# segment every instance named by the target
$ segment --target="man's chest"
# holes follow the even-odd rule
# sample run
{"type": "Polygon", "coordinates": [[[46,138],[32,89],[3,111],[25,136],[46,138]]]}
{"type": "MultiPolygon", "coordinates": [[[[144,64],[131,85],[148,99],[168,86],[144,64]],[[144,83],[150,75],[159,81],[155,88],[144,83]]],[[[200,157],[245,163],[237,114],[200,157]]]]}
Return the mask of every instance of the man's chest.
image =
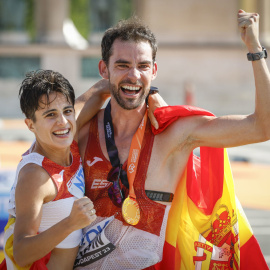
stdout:
{"type": "MultiPolygon", "coordinates": [[[[149,190],[165,192],[174,193],[178,183],[186,167],[187,162],[190,154],[190,150],[184,147],[179,147],[171,150],[171,144],[167,143],[167,141],[163,137],[158,135],[154,137],[153,145],[147,155],[151,159],[148,165],[147,172],[145,182],[145,189],[149,190]]],[[[127,161],[130,154],[130,149],[131,145],[132,137],[120,138],[115,135],[115,141],[118,152],[118,156],[120,160],[121,164],[123,164],[127,161]]],[[[102,154],[108,162],[110,160],[106,143],[105,135],[101,125],[99,125],[99,139],[100,147],[102,154]]],[[[144,162],[140,162],[140,166],[144,166],[144,162]]],[[[141,159],[146,159],[146,156],[142,156],[141,159]]]]}
{"type": "Polygon", "coordinates": [[[153,146],[149,163],[145,185],[145,189],[148,190],[160,191],[164,192],[175,193],[177,185],[185,171],[187,162],[191,152],[187,149],[182,148],[174,149],[169,149],[163,146],[167,143],[158,141],[156,136],[153,146]],[[161,143],[163,144],[161,147],[161,143]]]}

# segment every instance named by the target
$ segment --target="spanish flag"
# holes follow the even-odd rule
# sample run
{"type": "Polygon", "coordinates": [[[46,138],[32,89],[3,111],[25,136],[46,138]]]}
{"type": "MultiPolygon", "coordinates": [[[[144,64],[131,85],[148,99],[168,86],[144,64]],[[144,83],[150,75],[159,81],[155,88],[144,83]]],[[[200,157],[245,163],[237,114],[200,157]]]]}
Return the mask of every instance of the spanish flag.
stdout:
{"type": "Polygon", "coordinates": [[[48,263],[51,255],[51,251],[49,254],[33,263],[30,265],[24,267],[20,267],[15,261],[13,255],[13,235],[16,218],[10,218],[5,228],[4,243],[4,248],[5,258],[0,264],[0,270],[47,270],[46,264],[48,263]]]}
{"type": "MultiPolygon", "coordinates": [[[[252,270],[257,269],[264,270],[269,269],[265,261],[260,248],[241,206],[235,195],[233,179],[226,149],[220,148],[200,147],[200,157],[191,154],[185,170],[176,190],[169,215],[166,234],[166,239],[163,252],[163,259],[159,264],[155,265],[155,269],[164,270],[170,270],[174,269],[185,270],[202,270],[231,269],[252,270]]],[[[212,116],[213,114],[207,111],[190,106],[169,106],[156,109],[154,114],[159,123],[159,130],[152,130],[156,135],[163,130],[174,121],[180,117],[195,115],[207,115],[212,116]]]]}

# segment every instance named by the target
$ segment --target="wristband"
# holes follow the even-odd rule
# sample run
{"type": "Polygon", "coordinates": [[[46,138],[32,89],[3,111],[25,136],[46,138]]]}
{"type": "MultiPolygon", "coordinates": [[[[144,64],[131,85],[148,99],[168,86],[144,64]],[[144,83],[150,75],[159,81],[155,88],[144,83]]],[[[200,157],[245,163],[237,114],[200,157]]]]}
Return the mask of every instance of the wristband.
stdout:
{"type": "Polygon", "coordinates": [[[267,53],[266,49],[262,46],[262,52],[254,53],[248,53],[247,55],[247,59],[250,61],[254,61],[259,60],[263,58],[267,58],[267,53]]]}
{"type": "Polygon", "coordinates": [[[154,201],[155,201],[172,202],[174,195],[173,193],[163,192],[149,190],[145,190],[146,196],[150,199],[154,201]]]}
{"type": "Polygon", "coordinates": [[[160,92],[159,91],[157,87],[151,86],[148,94],[145,100],[147,107],[148,105],[148,101],[149,95],[155,94],[160,92]]]}

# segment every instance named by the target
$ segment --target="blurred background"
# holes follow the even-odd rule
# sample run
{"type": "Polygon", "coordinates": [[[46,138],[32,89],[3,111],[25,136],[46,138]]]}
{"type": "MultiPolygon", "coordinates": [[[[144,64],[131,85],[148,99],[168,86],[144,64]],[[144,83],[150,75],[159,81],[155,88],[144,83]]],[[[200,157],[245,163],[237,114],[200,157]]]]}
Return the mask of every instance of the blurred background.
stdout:
{"type": "MultiPolygon", "coordinates": [[[[14,171],[22,153],[29,147],[33,136],[25,127],[19,105],[18,94],[19,86],[26,72],[38,69],[52,69],[60,72],[71,82],[78,96],[101,78],[98,72],[98,63],[101,57],[100,42],[104,31],[121,19],[125,19],[134,14],[140,17],[155,33],[159,43],[157,57],[158,75],[153,84],[159,88],[162,95],[169,105],[189,104],[204,108],[217,115],[240,114],[248,114],[253,112],[255,99],[252,66],[246,57],[247,50],[241,40],[237,25],[237,12],[240,8],[250,12],[258,12],[260,16],[260,42],[270,51],[270,0],[228,0],[224,1],[210,0],[97,0],[0,0],[0,197],[0,247],[1,245],[1,232],[7,217],[6,210],[10,185],[14,176],[14,171]]],[[[228,150],[232,163],[238,197],[246,209],[255,233],[262,247],[266,259],[270,266],[270,203],[269,188],[270,142],[234,148],[228,150]]]]}

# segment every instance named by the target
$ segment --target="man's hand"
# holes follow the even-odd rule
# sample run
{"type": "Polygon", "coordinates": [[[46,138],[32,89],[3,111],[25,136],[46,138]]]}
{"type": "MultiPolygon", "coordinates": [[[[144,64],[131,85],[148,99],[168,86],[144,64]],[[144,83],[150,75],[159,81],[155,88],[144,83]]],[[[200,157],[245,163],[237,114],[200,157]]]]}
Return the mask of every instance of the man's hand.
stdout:
{"type": "Polygon", "coordinates": [[[262,49],[262,48],[259,41],[259,14],[255,13],[248,13],[243,10],[239,10],[238,15],[238,26],[241,33],[241,37],[243,41],[246,45],[250,53],[255,53],[263,50],[262,49]]]}
{"type": "Polygon", "coordinates": [[[68,218],[70,223],[71,228],[75,231],[76,230],[83,228],[91,224],[96,218],[96,212],[94,208],[94,206],[91,200],[87,197],[82,197],[84,198],[77,199],[74,203],[70,214],[68,218]]]}
{"type": "Polygon", "coordinates": [[[149,106],[148,111],[148,116],[151,122],[151,124],[156,128],[154,129],[158,129],[159,127],[158,123],[154,115],[154,110],[160,107],[168,106],[166,102],[163,99],[157,92],[156,94],[150,95],[149,94],[148,103],[149,106]]]}

